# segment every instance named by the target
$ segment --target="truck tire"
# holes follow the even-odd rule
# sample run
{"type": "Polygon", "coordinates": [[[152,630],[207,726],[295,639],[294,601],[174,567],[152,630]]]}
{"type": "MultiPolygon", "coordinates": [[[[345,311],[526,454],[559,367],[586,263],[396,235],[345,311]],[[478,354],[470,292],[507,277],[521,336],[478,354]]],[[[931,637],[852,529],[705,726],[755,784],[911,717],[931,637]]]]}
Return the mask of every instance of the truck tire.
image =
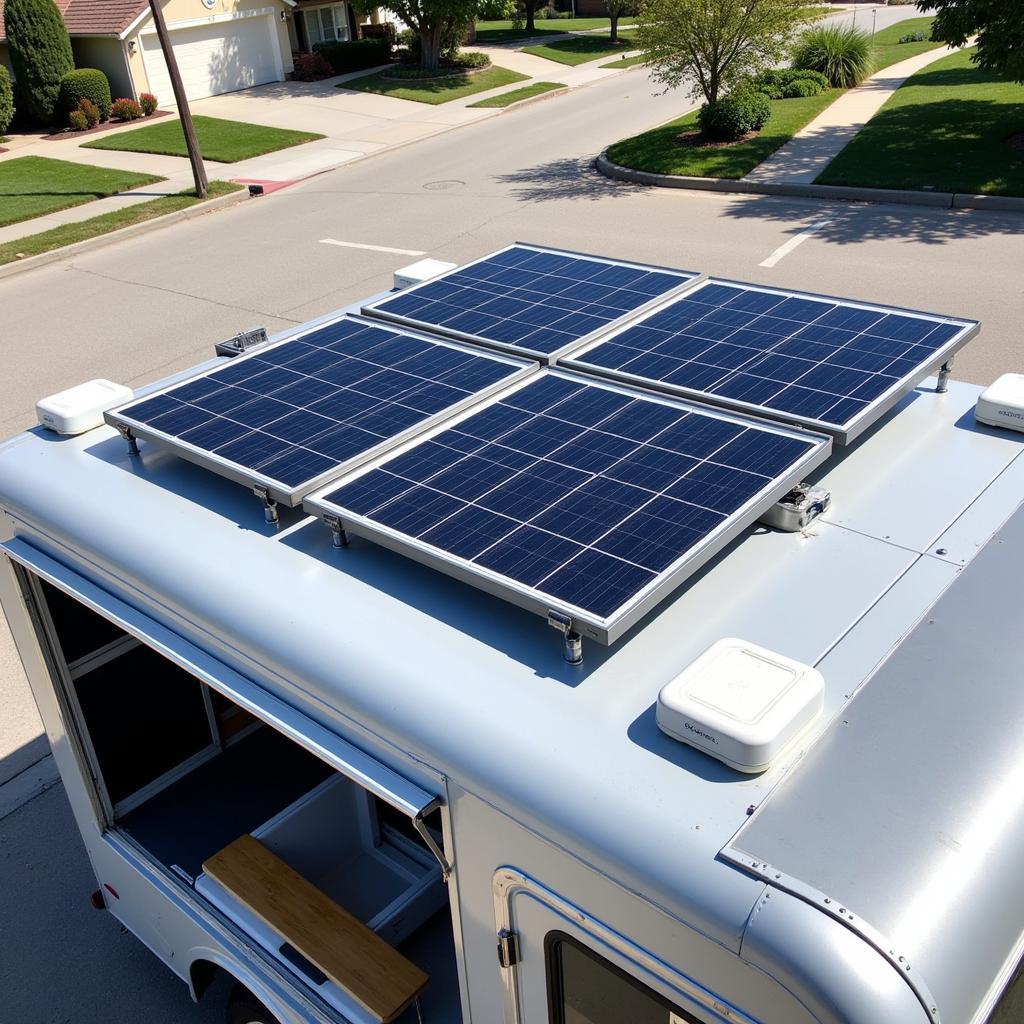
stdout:
{"type": "Polygon", "coordinates": [[[226,1015],[227,1024],[279,1024],[277,1018],[240,983],[235,985],[228,999],[226,1015]]]}

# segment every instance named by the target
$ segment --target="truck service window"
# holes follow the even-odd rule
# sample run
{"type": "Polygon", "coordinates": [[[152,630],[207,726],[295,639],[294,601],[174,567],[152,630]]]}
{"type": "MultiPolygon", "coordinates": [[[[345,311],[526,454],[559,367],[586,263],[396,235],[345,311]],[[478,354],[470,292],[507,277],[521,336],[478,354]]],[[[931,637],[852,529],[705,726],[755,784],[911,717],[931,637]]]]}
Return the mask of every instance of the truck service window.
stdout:
{"type": "Polygon", "coordinates": [[[622,1024],[627,1021],[631,1024],[699,1024],[698,1020],[565,933],[552,931],[545,939],[550,1024],[622,1024]]]}

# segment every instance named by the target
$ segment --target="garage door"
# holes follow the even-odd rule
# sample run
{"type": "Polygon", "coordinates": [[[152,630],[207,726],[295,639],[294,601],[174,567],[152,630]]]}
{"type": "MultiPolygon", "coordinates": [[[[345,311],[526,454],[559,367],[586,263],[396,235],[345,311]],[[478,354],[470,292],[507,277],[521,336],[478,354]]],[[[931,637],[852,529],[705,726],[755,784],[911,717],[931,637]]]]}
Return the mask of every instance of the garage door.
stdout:
{"type": "MultiPolygon", "coordinates": [[[[170,25],[170,33],[182,80],[189,100],[236,90],[283,78],[277,44],[276,29],[271,16],[256,16],[176,29],[170,25]]],[[[171,86],[159,40],[155,33],[145,33],[141,37],[144,61],[151,90],[162,105],[174,103],[171,86]]]]}

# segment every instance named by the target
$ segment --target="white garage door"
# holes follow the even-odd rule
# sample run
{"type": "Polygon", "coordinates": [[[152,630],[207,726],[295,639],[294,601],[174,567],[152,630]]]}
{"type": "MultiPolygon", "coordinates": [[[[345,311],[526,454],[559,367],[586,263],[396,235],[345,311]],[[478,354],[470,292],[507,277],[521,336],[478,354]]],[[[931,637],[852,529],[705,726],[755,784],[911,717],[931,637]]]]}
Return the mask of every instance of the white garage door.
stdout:
{"type": "MultiPolygon", "coordinates": [[[[182,80],[189,99],[196,99],[282,79],[283,75],[277,45],[276,29],[272,17],[260,16],[226,20],[204,25],[179,28],[170,27],[170,33],[182,80]]],[[[141,37],[144,60],[151,91],[156,95],[161,105],[173,104],[174,99],[159,39],[155,33],[145,33],[141,37]]]]}

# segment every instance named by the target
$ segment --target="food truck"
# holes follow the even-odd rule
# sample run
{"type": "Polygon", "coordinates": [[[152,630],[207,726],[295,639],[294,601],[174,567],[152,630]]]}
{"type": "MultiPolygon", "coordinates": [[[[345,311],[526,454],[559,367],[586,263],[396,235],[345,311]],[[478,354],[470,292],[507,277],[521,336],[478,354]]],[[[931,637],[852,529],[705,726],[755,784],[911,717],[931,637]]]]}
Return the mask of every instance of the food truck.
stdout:
{"type": "Polygon", "coordinates": [[[1017,603],[1024,564],[1021,378],[1008,374],[986,390],[949,379],[953,355],[979,332],[977,322],[517,243],[465,265],[410,268],[396,289],[272,338],[255,329],[219,345],[206,363],[134,391],[95,381],[39,402],[39,424],[0,445],[0,595],[98,884],[94,898],[202,999],[227,974],[231,1024],[422,1021],[437,1024],[1003,1024],[1024,1020],[1024,876],[1019,868],[1024,835],[1024,637],[1017,603]]]}

